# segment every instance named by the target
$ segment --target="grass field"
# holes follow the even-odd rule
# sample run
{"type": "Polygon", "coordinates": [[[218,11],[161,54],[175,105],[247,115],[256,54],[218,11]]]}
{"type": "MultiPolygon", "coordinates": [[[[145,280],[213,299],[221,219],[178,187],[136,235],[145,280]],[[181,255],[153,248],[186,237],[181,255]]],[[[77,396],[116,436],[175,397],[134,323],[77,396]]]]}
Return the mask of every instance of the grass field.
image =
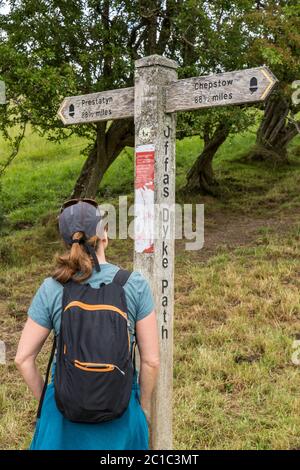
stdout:
{"type": "MultiPolygon", "coordinates": [[[[244,163],[242,156],[254,142],[254,130],[228,139],[218,153],[215,162],[215,172],[220,185],[218,198],[196,195],[187,197],[183,192],[186,171],[202,147],[201,141],[195,137],[177,142],[177,196],[178,202],[205,203],[205,246],[200,252],[186,252],[182,241],[176,246],[174,394],[174,449],[300,449],[300,370],[292,361],[293,341],[300,338],[300,306],[299,302],[300,270],[300,193],[300,139],[295,139],[290,149],[290,164],[280,168],[264,163],[244,163]]],[[[57,145],[29,132],[20,153],[2,179],[0,206],[4,218],[1,228],[0,251],[0,339],[7,345],[7,365],[0,365],[0,449],[23,449],[28,445],[32,436],[36,404],[17,373],[13,360],[17,343],[31,299],[44,277],[51,275],[53,253],[63,248],[55,227],[55,217],[61,201],[68,197],[83,163],[81,152],[87,142],[76,137],[57,145]]],[[[108,171],[99,189],[98,199],[116,203],[120,194],[133,194],[133,152],[127,148],[108,171]]],[[[111,242],[107,255],[109,261],[132,267],[133,246],[129,239],[111,242]]],[[[45,369],[50,341],[38,359],[40,364],[45,369]]],[[[8,149],[5,143],[1,141],[0,164],[6,159],[8,149]]]]}

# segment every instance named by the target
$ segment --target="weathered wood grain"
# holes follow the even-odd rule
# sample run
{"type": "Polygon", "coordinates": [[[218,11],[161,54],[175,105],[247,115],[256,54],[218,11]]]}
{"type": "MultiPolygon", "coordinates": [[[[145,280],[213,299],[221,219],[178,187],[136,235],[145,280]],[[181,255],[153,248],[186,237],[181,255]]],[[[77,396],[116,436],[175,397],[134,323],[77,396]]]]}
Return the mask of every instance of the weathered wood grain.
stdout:
{"type": "Polygon", "coordinates": [[[267,67],[258,67],[249,69],[184,79],[179,80],[175,83],[166,87],[166,112],[182,111],[220,106],[251,103],[265,100],[278,81],[267,67]]]}
{"type": "MultiPolygon", "coordinates": [[[[278,81],[267,67],[258,67],[250,69],[178,80],[173,84],[166,87],[165,92],[166,96],[165,109],[166,113],[204,108],[264,101],[271,92],[278,81]],[[257,85],[250,80],[257,80],[257,85]]],[[[59,108],[58,115],[65,125],[102,121],[127,118],[134,116],[134,87],[126,88],[70,97],[66,97],[59,108]]],[[[156,55],[158,62],[164,63],[165,58],[156,55]]],[[[137,69],[144,58],[136,61],[137,69]]],[[[149,59],[147,67],[152,67],[151,61],[149,59]]]]}
{"type": "Polygon", "coordinates": [[[67,125],[110,120],[120,119],[132,117],[134,113],[134,87],[129,88],[125,88],[84,95],[70,97],[66,97],[63,101],[59,109],[58,114],[64,124],[67,125]]]}
{"type": "Polygon", "coordinates": [[[155,144],[154,202],[160,207],[155,206],[154,226],[157,235],[154,241],[154,253],[143,253],[135,252],[134,259],[134,269],[140,272],[148,279],[153,291],[157,315],[160,346],[160,356],[161,364],[158,382],[152,406],[152,430],[151,449],[172,449],[172,417],[173,411],[172,400],[173,378],[173,321],[174,299],[174,244],[175,222],[175,153],[176,129],[175,114],[166,114],[164,110],[164,86],[177,80],[176,63],[156,55],[136,61],[135,80],[135,148],[142,144],[155,144]],[[167,227],[168,235],[164,235],[167,227]]]}

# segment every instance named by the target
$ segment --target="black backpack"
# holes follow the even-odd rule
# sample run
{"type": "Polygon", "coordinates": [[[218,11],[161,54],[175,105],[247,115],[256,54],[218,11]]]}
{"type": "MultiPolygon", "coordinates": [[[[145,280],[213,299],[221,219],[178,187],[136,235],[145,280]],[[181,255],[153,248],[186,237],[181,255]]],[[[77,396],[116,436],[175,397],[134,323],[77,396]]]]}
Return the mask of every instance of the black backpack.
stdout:
{"type": "MultiPolygon", "coordinates": [[[[125,294],[123,287],[131,273],[120,268],[111,283],[107,284],[102,283],[98,288],[92,288],[89,283],[81,284],[71,280],[64,284],[60,333],[57,338],[57,350],[56,367],[54,379],[55,397],[57,407],[66,418],[74,422],[97,423],[112,420],[121,416],[128,407],[132,389],[133,375],[135,371],[135,341],[131,351],[130,344],[129,324],[125,294]]],[[[36,417],[40,417],[43,400],[47,385],[49,373],[55,350],[56,343],[55,338],[47,370],[45,383],[36,417]]]]}

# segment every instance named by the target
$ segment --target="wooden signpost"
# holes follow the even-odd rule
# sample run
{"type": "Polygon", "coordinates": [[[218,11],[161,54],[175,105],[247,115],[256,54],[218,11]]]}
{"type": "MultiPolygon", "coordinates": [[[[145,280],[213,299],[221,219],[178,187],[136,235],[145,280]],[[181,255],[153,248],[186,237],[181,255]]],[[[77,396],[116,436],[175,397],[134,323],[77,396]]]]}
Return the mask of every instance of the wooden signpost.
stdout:
{"type": "Polygon", "coordinates": [[[160,342],[161,365],[158,383],[153,401],[151,424],[152,449],[172,449],[172,408],[173,368],[174,261],[175,203],[175,155],[176,133],[176,111],[192,110],[202,108],[264,101],[272,91],[277,81],[267,67],[261,67],[200,77],[178,80],[175,62],[158,55],[154,55],[137,60],[135,66],[135,87],[65,98],[57,114],[66,125],[134,117],[135,127],[135,203],[143,206],[142,214],[135,218],[144,221],[142,233],[135,233],[134,268],[142,273],[148,280],[153,290],[156,308],[160,342]]]}
{"type": "Polygon", "coordinates": [[[62,121],[65,125],[85,123],[120,119],[125,118],[132,117],[134,112],[134,87],[126,88],[78,96],[66,97],[63,101],[59,109],[58,114],[62,121]]]}
{"type": "Polygon", "coordinates": [[[239,104],[247,104],[265,100],[273,88],[277,80],[272,73],[267,67],[258,67],[244,70],[190,78],[179,80],[166,90],[166,112],[180,111],[219,106],[239,104]]]}

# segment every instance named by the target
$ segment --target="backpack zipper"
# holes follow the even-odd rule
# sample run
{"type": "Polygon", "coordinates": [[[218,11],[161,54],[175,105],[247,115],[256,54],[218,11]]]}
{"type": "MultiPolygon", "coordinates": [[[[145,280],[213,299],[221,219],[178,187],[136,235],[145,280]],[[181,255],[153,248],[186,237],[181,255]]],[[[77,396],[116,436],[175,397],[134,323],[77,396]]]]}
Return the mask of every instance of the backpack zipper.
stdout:
{"type": "Polygon", "coordinates": [[[123,375],[125,375],[125,372],[121,370],[118,366],[114,365],[114,366],[118,371],[119,369],[119,372],[123,375]]]}
{"type": "Polygon", "coordinates": [[[81,362],[77,360],[74,360],[73,363],[77,368],[87,371],[100,372],[110,372],[116,369],[123,375],[125,375],[125,372],[120,369],[117,365],[113,364],[93,363],[89,363],[81,362]]]}

